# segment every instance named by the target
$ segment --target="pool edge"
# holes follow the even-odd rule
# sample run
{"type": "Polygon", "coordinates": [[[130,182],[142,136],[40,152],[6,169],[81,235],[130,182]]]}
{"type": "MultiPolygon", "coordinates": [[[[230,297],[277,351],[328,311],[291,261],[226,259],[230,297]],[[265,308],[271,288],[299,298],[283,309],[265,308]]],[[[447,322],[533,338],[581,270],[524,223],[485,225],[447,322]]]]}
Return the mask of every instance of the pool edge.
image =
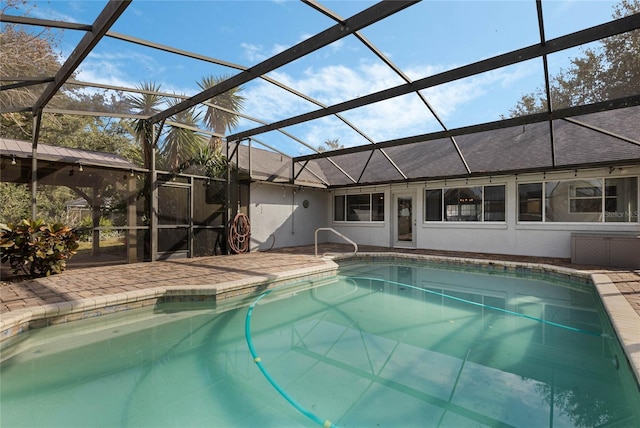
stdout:
{"type": "Polygon", "coordinates": [[[637,384],[640,388],[640,315],[634,309],[607,274],[599,273],[548,264],[498,260],[411,254],[407,253],[383,252],[369,253],[363,252],[355,255],[343,255],[332,257],[338,261],[361,260],[380,260],[384,259],[395,260],[426,260],[457,265],[494,268],[502,266],[507,267],[515,272],[522,271],[529,271],[539,273],[552,273],[568,279],[586,279],[596,288],[605,309],[624,352],[627,363],[635,377],[637,384]]]}
{"type": "Polygon", "coordinates": [[[451,265],[484,268],[506,272],[530,272],[569,279],[587,281],[595,286],[624,351],[626,360],[640,385],[640,317],[607,274],[597,273],[549,264],[417,254],[389,252],[361,252],[354,255],[350,254],[322,257],[324,265],[285,271],[269,275],[257,275],[250,278],[207,285],[181,285],[158,287],[31,307],[0,315],[0,349],[8,347],[24,333],[32,329],[104,315],[157,304],[159,300],[166,299],[174,301],[220,300],[264,291],[267,284],[274,282],[279,285],[306,276],[318,277],[335,273],[339,267],[337,263],[355,260],[424,260],[451,265]]]}
{"type": "Polygon", "coordinates": [[[335,274],[338,268],[337,264],[329,258],[324,258],[324,265],[279,272],[267,275],[258,275],[248,278],[205,285],[181,285],[156,287],[82,299],[29,307],[0,315],[0,350],[9,347],[29,330],[86,319],[119,312],[155,305],[160,301],[188,301],[221,300],[239,296],[262,292],[266,289],[305,277],[315,278],[335,274]]]}
{"type": "Polygon", "coordinates": [[[600,273],[593,273],[591,277],[610,319],[625,354],[627,362],[636,378],[636,380],[640,385],[640,316],[633,308],[608,275],[600,273]]]}

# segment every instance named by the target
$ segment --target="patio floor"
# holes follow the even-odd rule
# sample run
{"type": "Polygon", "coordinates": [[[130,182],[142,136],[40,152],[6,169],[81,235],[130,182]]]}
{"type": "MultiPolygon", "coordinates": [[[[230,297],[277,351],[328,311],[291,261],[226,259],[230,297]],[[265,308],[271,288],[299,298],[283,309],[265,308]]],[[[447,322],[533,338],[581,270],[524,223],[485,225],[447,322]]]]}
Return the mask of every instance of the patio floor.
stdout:
{"type": "MultiPolygon", "coordinates": [[[[168,260],[151,263],[145,263],[82,267],[74,266],[72,262],[66,271],[59,275],[19,282],[0,282],[0,315],[13,311],[40,305],[72,301],[156,287],[184,285],[195,286],[213,285],[246,279],[256,276],[273,275],[310,267],[320,267],[326,263],[323,259],[314,257],[315,246],[300,246],[273,250],[268,252],[255,252],[237,255],[168,260]]],[[[542,263],[607,275],[640,317],[640,272],[610,268],[572,265],[567,259],[437,251],[427,250],[393,249],[383,247],[359,246],[359,252],[396,252],[529,263],[542,263]]],[[[339,244],[322,244],[319,248],[319,253],[349,253],[352,247],[339,244]]]]}

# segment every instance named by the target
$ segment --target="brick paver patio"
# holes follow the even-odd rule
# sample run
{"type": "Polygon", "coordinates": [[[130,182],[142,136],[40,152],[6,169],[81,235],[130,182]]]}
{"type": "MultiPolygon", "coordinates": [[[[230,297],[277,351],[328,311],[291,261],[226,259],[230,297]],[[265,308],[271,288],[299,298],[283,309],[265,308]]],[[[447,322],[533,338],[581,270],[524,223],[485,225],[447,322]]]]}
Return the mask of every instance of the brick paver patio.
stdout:
{"type": "MultiPolygon", "coordinates": [[[[237,255],[182,259],[145,263],[76,268],[72,266],[62,274],[30,281],[0,283],[0,314],[39,305],[79,300],[94,297],[161,286],[196,285],[213,285],[258,276],[270,275],[313,266],[321,266],[326,262],[314,256],[314,246],[303,246],[237,255]]],[[[634,308],[640,315],[640,271],[625,270],[572,265],[569,260],[537,257],[525,257],[504,255],[435,251],[429,250],[402,250],[368,246],[360,246],[360,252],[387,252],[391,251],[408,253],[548,264],[572,268],[589,272],[606,274],[634,308]]],[[[322,244],[318,253],[342,253],[351,251],[351,247],[339,244],[322,244]]]]}

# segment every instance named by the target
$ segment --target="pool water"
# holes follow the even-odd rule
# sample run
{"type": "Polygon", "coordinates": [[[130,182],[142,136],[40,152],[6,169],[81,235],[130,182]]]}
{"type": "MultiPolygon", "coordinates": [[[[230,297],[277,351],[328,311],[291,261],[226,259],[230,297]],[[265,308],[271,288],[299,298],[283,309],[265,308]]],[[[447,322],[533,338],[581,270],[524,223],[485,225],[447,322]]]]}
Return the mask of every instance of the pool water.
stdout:
{"type": "Polygon", "coordinates": [[[492,274],[380,262],[345,266],[338,276],[279,287],[259,299],[230,300],[208,306],[168,304],[33,331],[19,344],[20,352],[5,349],[1,366],[0,425],[4,427],[196,427],[317,426],[309,414],[340,427],[439,426],[443,427],[492,426],[545,427],[640,426],[640,393],[595,293],[589,284],[492,274]],[[252,346],[260,364],[255,363],[248,346],[252,346]],[[254,303],[248,318],[247,304],[254,303]]]}

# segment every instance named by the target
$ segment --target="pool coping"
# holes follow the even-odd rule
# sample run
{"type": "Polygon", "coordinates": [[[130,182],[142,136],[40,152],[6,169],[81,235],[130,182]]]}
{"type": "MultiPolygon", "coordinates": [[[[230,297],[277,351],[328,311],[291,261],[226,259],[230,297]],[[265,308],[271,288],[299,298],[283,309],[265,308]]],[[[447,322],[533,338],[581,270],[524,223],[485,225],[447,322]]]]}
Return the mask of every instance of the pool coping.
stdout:
{"type": "Polygon", "coordinates": [[[246,278],[207,285],[188,285],[162,286],[92,297],[78,300],[53,303],[16,310],[0,315],[0,350],[10,346],[30,330],[134,309],[155,305],[160,302],[196,302],[210,300],[222,300],[243,295],[250,295],[298,280],[302,277],[309,278],[320,278],[335,274],[339,266],[329,258],[324,258],[324,265],[297,269],[265,275],[256,275],[246,278]]]}
{"type": "Polygon", "coordinates": [[[337,273],[340,262],[355,260],[423,260],[449,265],[482,268],[497,272],[533,272],[552,278],[572,279],[594,284],[623,349],[628,366],[640,385],[640,315],[631,305],[607,274],[549,264],[420,254],[391,252],[360,252],[354,255],[350,254],[329,255],[322,257],[323,265],[296,269],[207,285],[186,285],[162,286],[87,298],[20,309],[3,314],[0,318],[0,350],[9,347],[29,330],[133,309],[169,301],[173,302],[215,300],[254,294],[305,277],[317,278],[337,273]]]}

